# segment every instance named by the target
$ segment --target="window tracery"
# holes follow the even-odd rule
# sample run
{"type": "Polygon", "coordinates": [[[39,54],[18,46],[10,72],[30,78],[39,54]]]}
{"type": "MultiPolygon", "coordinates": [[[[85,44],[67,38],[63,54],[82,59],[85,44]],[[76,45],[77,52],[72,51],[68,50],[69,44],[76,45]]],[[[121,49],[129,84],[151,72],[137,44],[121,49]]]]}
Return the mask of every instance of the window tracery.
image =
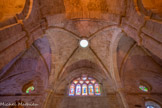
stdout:
{"type": "Polygon", "coordinates": [[[152,88],[150,84],[145,81],[141,80],[139,85],[139,89],[144,92],[150,92],[152,88]]]}
{"type": "Polygon", "coordinates": [[[33,82],[34,81],[29,81],[29,82],[25,84],[22,88],[22,92],[29,94],[33,92],[35,89],[33,82]]]}
{"type": "Polygon", "coordinates": [[[85,76],[83,76],[78,78],[77,78],[72,81],[69,88],[69,96],[88,96],[99,95],[97,96],[101,95],[101,89],[100,85],[94,78],[85,76]]]}

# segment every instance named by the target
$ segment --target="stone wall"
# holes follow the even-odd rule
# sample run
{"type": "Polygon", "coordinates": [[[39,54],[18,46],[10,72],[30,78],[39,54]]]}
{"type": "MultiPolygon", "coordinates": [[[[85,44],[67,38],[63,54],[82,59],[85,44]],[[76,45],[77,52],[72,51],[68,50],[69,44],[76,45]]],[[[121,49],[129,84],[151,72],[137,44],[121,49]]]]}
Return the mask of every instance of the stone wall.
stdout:
{"type": "Polygon", "coordinates": [[[41,19],[41,13],[39,9],[38,1],[36,0],[34,0],[32,3],[32,0],[26,0],[26,3],[23,11],[12,18],[9,19],[3,22],[0,22],[0,60],[1,58],[0,65],[0,69],[1,69],[20,53],[22,52],[31,46],[32,43],[40,37],[42,37],[44,28],[46,26],[45,21],[46,20],[41,19]]]}
{"type": "Polygon", "coordinates": [[[153,55],[145,49],[141,47],[138,46],[137,43],[130,38],[128,37],[122,37],[120,41],[119,40],[118,53],[118,68],[122,82],[124,86],[124,91],[126,94],[126,98],[130,108],[137,106],[135,105],[140,106],[143,108],[145,107],[145,101],[149,99],[157,102],[160,104],[162,104],[161,102],[162,98],[162,88],[161,84],[162,78],[162,63],[160,59],[153,55]],[[141,82],[146,82],[151,86],[151,90],[147,93],[148,92],[144,92],[139,89],[139,86],[141,82]]]}
{"type": "Polygon", "coordinates": [[[115,95],[110,95],[106,96],[92,97],[65,97],[60,103],[59,105],[58,103],[56,108],[115,108],[119,107],[117,108],[122,108],[117,101],[117,99],[115,95]]]}
{"type": "Polygon", "coordinates": [[[0,97],[0,102],[4,102],[15,103],[15,101],[21,100],[25,102],[26,103],[33,103],[39,104],[39,108],[43,106],[44,99],[46,95],[45,92],[48,86],[48,80],[50,73],[51,60],[51,56],[50,52],[51,52],[48,42],[48,41],[45,37],[35,41],[30,48],[25,51],[16,58],[13,60],[6,66],[1,70],[0,75],[0,97]],[[31,82],[32,80],[33,84],[33,85],[35,89],[31,94],[27,94],[24,92],[23,91],[23,86],[27,83],[31,82]]]}
{"type": "MultiPolygon", "coordinates": [[[[108,91],[119,93],[123,92],[122,96],[120,95],[122,102],[118,101],[116,105],[120,104],[125,102],[125,108],[130,107],[131,108],[136,107],[133,105],[144,107],[144,101],[147,99],[152,99],[160,103],[162,99],[161,96],[161,77],[162,68],[161,70],[162,48],[162,34],[161,0],[154,2],[156,9],[155,11],[150,4],[154,0],[127,0],[102,0],[98,8],[96,9],[92,6],[92,10],[84,11],[91,8],[83,3],[79,5],[82,9],[79,15],[75,11],[77,10],[68,10],[71,5],[76,6],[75,1],[71,0],[72,4],[64,3],[68,1],[58,0],[26,0],[23,10],[19,13],[12,15],[12,17],[0,23],[0,80],[1,100],[10,101],[15,101],[15,98],[30,102],[30,101],[41,103],[41,107],[45,100],[52,103],[54,106],[63,105],[58,102],[66,103],[67,106],[76,107],[76,104],[71,104],[71,101],[75,100],[75,98],[68,102],[66,101],[71,97],[65,97],[61,96],[66,92],[66,79],[61,79],[69,76],[68,72],[70,72],[67,67],[72,66],[75,68],[80,68],[84,63],[95,71],[101,71],[97,74],[105,77],[107,83],[111,83],[111,85],[105,87],[109,88],[108,91]],[[33,80],[36,82],[37,88],[33,96],[27,96],[21,92],[22,86],[28,80],[33,80]],[[152,86],[152,90],[149,95],[139,91],[138,87],[140,80],[144,80],[152,86]],[[83,38],[88,39],[91,44],[87,49],[81,49],[78,45],[79,40],[83,38]],[[49,86],[50,91],[54,92],[58,95],[62,95],[59,97],[55,97],[45,98],[46,92],[44,91],[40,92],[40,90],[44,90],[49,86]],[[46,39],[38,39],[45,36],[43,35],[46,34],[50,42],[49,46],[46,39]],[[111,50],[114,45],[118,46],[111,56],[111,50]],[[112,41],[114,37],[120,39],[119,43],[112,41]],[[118,64],[115,68],[117,71],[112,70],[114,62],[118,64]],[[63,86],[58,86],[60,81],[64,82],[63,86]],[[67,11],[71,11],[71,14],[67,17],[67,11]],[[52,58],[49,56],[50,52],[50,46],[51,48],[52,58]],[[110,60],[117,55],[117,59],[110,60]],[[76,67],[73,64],[77,63],[80,62],[76,67]],[[95,65],[90,66],[91,62],[95,64],[95,65]],[[94,67],[98,66],[102,69],[95,68],[94,67]],[[126,37],[122,37],[123,33],[126,37]],[[120,85],[119,88],[115,85],[120,85]],[[87,59],[89,62],[85,62],[87,59]],[[114,77],[115,75],[120,77],[114,77]]],[[[109,105],[106,104],[105,100],[109,101],[113,100],[112,98],[104,97],[103,101],[104,101],[103,107],[118,107],[109,105]]],[[[94,105],[102,105],[97,102],[98,98],[93,98],[96,102],[90,105],[90,108],[94,105]]],[[[81,97],[79,101],[84,103],[84,99],[81,97]]],[[[76,76],[70,75],[71,79],[76,76]]],[[[91,101],[88,96],[86,99],[91,101]]],[[[57,106],[61,108],[65,106],[57,106]]]]}

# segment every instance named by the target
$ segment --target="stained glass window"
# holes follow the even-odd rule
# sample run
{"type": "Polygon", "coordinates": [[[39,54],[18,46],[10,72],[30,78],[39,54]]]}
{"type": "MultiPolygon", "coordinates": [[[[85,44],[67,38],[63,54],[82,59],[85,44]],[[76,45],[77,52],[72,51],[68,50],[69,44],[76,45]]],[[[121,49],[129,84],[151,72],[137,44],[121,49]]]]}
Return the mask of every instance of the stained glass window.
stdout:
{"type": "Polygon", "coordinates": [[[89,92],[88,90],[89,95],[94,95],[94,91],[93,86],[92,84],[89,84],[88,88],[89,92]]]}
{"type": "Polygon", "coordinates": [[[94,78],[88,77],[89,80],[92,80],[94,78]]]}
{"type": "Polygon", "coordinates": [[[73,84],[71,84],[69,92],[69,96],[74,96],[75,85],[73,84]]]}
{"type": "Polygon", "coordinates": [[[92,83],[94,84],[96,81],[95,80],[91,80],[92,83]]]}
{"type": "Polygon", "coordinates": [[[154,106],[150,105],[148,105],[147,108],[156,108],[154,106]]]}
{"type": "Polygon", "coordinates": [[[69,91],[69,96],[85,96],[89,95],[90,96],[97,95],[101,95],[101,89],[99,83],[94,78],[90,77],[83,75],[85,76],[82,76],[73,80],[70,86],[69,91]]]}
{"type": "Polygon", "coordinates": [[[84,80],[86,80],[88,78],[84,76],[84,77],[81,78],[84,80]]]}
{"type": "Polygon", "coordinates": [[[148,108],[161,108],[161,106],[157,103],[153,101],[149,101],[151,100],[145,102],[145,107],[148,108]]]}
{"type": "Polygon", "coordinates": [[[31,86],[26,89],[26,93],[31,93],[33,90],[34,92],[34,88],[35,87],[31,86]]]}
{"type": "Polygon", "coordinates": [[[139,89],[145,92],[148,92],[148,88],[146,86],[142,85],[141,86],[140,84],[139,89]]]}
{"type": "Polygon", "coordinates": [[[76,80],[72,81],[76,84],[77,84],[78,80],[76,80]]]}
{"type": "Polygon", "coordinates": [[[88,85],[84,84],[82,86],[82,95],[87,95],[87,86],[88,85]]]}
{"type": "Polygon", "coordinates": [[[80,80],[79,83],[82,84],[83,84],[84,81],[80,80]]]}
{"type": "Polygon", "coordinates": [[[100,88],[99,84],[95,84],[95,93],[96,95],[100,95],[101,93],[100,92],[100,88]]]}
{"type": "Polygon", "coordinates": [[[86,82],[88,85],[89,81],[90,80],[88,80],[84,82],[86,82]]]}
{"type": "Polygon", "coordinates": [[[78,84],[76,86],[76,95],[81,95],[81,86],[82,85],[78,84]]]}

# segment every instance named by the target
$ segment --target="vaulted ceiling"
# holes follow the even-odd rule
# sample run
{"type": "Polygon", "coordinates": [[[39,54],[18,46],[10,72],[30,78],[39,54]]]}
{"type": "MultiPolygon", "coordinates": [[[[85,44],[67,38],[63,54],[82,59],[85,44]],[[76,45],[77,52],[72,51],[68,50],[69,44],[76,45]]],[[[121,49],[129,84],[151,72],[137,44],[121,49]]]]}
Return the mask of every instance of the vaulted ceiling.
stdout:
{"type": "MultiPolygon", "coordinates": [[[[49,68],[49,83],[48,87],[59,94],[63,94],[66,90],[67,82],[71,80],[73,76],[76,77],[80,74],[91,74],[103,81],[107,82],[108,89],[108,93],[113,92],[119,92],[125,107],[128,107],[128,103],[131,108],[135,105],[131,102],[132,94],[141,93],[138,89],[138,86],[141,80],[144,80],[152,85],[153,90],[152,93],[159,93],[155,88],[159,89],[161,88],[162,74],[161,62],[162,56],[162,33],[161,0],[157,1],[151,0],[101,0],[35,0],[17,1],[15,5],[12,5],[14,1],[5,2],[1,0],[0,9],[1,16],[0,17],[0,58],[0,70],[4,67],[20,53],[31,48],[36,40],[42,37],[47,37],[51,50],[51,68],[49,68]],[[86,49],[79,46],[79,42],[83,38],[89,40],[89,45],[86,49]],[[133,86],[137,88],[132,88],[133,86]]],[[[162,98],[154,96],[159,103],[162,98]]],[[[135,97],[141,99],[144,94],[135,97]]],[[[141,104],[141,101],[136,101],[136,104],[141,104]]],[[[44,62],[46,63],[46,57],[44,57],[44,62]]]]}

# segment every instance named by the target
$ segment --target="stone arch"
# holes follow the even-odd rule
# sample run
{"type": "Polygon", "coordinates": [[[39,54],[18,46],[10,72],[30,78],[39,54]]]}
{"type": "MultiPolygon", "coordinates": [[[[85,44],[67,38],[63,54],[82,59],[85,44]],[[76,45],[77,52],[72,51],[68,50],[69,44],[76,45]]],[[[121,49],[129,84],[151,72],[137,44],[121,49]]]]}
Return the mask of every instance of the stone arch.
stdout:
{"type": "Polygon", "coordinates": [[[134,0],[134,4],[137,12],[139,15],[145,15],[143,16],[147,17],[153,21],[154,21],[154,20],[159,22],[160,21],[161,23],[162,17],[162,7],[161,9],[162,4],[162,0],[157,0],[159,1],[155,0],[134,0]]]}
{"type": "Polygon", "coordinates": [[[159,1],[155,0],[142,0],[142,3],[145,9],[146,9],[153,12],[153,13],[160,14],[161,16],[162,12],[162,7],[161,9],[162,4],[162,0],[157,0],[159,1]]]}
{"type": "Polygon", "coordinates": [[[150,101],[151,102],[152,102],[159,107],[162,107],[162,106],[159,101],[157,101],[153,99],[146,99],[145,102],[145,106],[146,104],[146,103],[150,101]]]}
{"type": "Polygon", "coordinates": [[[125,98],[125,95],[122,88],[123,88],[122,79],[121,81],[120,74],[118,68],[117,52],[120,39],[124,36],[127,35],[122,31],[120,32],[116,35],[114,35],[111,41],[110,48],[110,58],[109,58],[111,63],[110,66],[110,73],[112,74],[112,78],[114,79],[116,85],[115,85],[118,92],[123,102],[125,108],[128,108],[128,105],[125,98]]]}
{"type": "MultiPolygon", "coordinates": [[[[71,65],[66,68],[63,76],[59,79],[58,78],[58,82],[54,84],[48,97],[44,107],[47,107],[52,106],[57,108],[61,108],[64,106],[61,106],[66,104],[67,103],[63,104],[59,104],[66,101],[67,101],[67,99],[75,98],[80,100],[83,101],[84,99],[85,98],[85,100],[89,100],[100,101],[99,98],[104,100],[104,102],[106,102],[106,106],[105,105],[105,104],[101,105],[101,107],[105,107],[107,106],[114,107],[114,108],[117,107],[118,103],[120,100],[114,93],[116,92],[114,88],[114,84],[111,78],[107,78],[102,69],[96,64],[88,60],[80,60],[82,61],[75,62],[75,63],[71,65]],[[78,77],[82,75],[86,75],[90,76],[94,78],[100,83],[102,84],[102,90],[103,96],[98,97],[94,98],[90,97],[90,95],[87,99],[86,97],[69,97],[68,94],[69,85],[73,79],[78,77]],[[118,100],[115,101],[111,101],[109,104],[109,100],[111,97],[112,96],[118,100]],[[109,106],[107,103],[108,100],[109,106]],[[57,105],[56,103],[57,101],[57,105]],[[113,105],[115,106],[112,106],[113,105]]],[[[74,105],[75,107],[75,102],[74,105]]],[[[66,106],[68,107],[67,104],[66,106]]],[[[84,105],[83,107],[85,107],[84,105]]],[[[102,102],[103,104],[103,101],[102,102]]]]}
{"type": "Polygon", "coordinates": [[[26,1],[23,11],[19,14],[17,16],[19,20],[24,20],[29,18],[29,16],[31,13],[33,6],[33,2],[35,1],[31,0],[26,0],[26,1]]]}
{"type": "MultiPolygon", "coordinates": [[[[0,18],[0,27],[2,27],[14,24],[21,23],[23,22],[21,21],[27,20],[29,17],[32,11],[33,7],[33,0],[23,0],[17,1],[17,4],[14,3],[16,2],[13,0],[14,1],[10,0],[12,1],[8,3],[6,3],[6,0],[4,4],[8,5],[11,9],[6,10],[8,9],[6,9],[2,10],[1,14],[4,15],[2,14],[6,11],[5,10],[9,12],[6,12],[10,14],[7,15],[3,17],[7,17],[5,18],[0,18]],[[16,5],[12,5],[14,6],[10,6],[12,2],[13,3],[16,5]],[[16,9],[15,8],[18,7],[22,7],[21,8],[16,10],[16,9]],[[15,10],[16,11],[12,11],[14,10],[15,9],[15,10]]],[[[2,3],[1,1],[0,3],[2,3]]]]}
{"type": "Polygon", "coordinates": [[[30,48],[25,51],[14,60],[13,60],[6,66],[1,70],[0,71],[1,73],[0,78],[1,76],[0,84],[1,88],[5,88],[0,90],[3,96],[0,100],[6,102],[14,102],[15,100],[15,96],[17,96],[17,100],[21,99],[26,102],[34,102],[39,103],[40,107],[39,105],[40,108],[44,101],[44,98],[40,98],[41,96],[44,97],[44,92],[47,88],[48,84],[48,79],[51,62],[50,61],[50,48],[47,40],[45,37],[35,41],[30,48]],[[35,91],[30,94],[26,94],[22,89],[24,85],[32,80],[35,87],[35,91]]]}
{"type": "MultiPolygon", "coordinates": [[[[74,63],[66,68],[64,72],[63,72],[64,74],[60,79],[59,78],[57,83],[55,83],[55,87],[53,88],[54,92],[57,92],[58,94],[63,94],[63,92],[61,93],[59,87],[64,88],[62,87],[66,88],[66,87],[73,79],[82,75],[83,74],[89,75],[93,77],[99,81],[100,83],[107,78],[102,69],[96,64],[88,60],[83,60],[79,61],[75,63],[74,63]],[[59,91],[60,93],[58,93],[59,91]]],[[[108,78],[108,81],[111,86],[113,85],[113,81],[112,83],[111,78],[108,78]]]]}
{"type": "Polygon", "coordinates": [[[123,87],[121,88],[125,88],[122,90],[128,94],[125,95],[128,103],[132,103],[128,105],[130,106],[128,107],[134,107],[135,105],[139,105],[143,107],[144,107],[145,98],[146,99],[150,98],[158,100],[156,101],[160,101],[161,99],[159,95],[159,97],[154,95],[154,93],[156,94],[162,88],[156,83],[161,81],[161,66],[156,59],[159,60],[160,60],[157,56],[157,58],[152,54],[144,48],[138,45],[132,38],[126,36],[122,36],[119,42],[119,46],[117,52],[118,53],[117,57],[118,63],[118,67],[116,67],[119,71],[119,77],[122,82],[121,83],[123,87]],[[140,81],[148,82],[150,85],[152,89],[148,93],[152,94],[151,95],[151,96],[144,92],[139,89],[140,81]],[[133,98],[135,100],[131,101],[129,100],[133,98]],[[153,76],[156,76],[154,79],[153,76]]]}
{"type": "Polygon", "coordinates": [[[1,15],[0,13],[1,17],[0,15],[0,21],[3,21],[8,19],[16,15],[17,14],[21,13],[23,10],[24,9],[26,0],[18,0],[16,1],[12,0],[4,1],[6,0],[3,1],[1,0],[0,5],[1,5],[0,8],[1,8],[0,11],[1,15]]]}

